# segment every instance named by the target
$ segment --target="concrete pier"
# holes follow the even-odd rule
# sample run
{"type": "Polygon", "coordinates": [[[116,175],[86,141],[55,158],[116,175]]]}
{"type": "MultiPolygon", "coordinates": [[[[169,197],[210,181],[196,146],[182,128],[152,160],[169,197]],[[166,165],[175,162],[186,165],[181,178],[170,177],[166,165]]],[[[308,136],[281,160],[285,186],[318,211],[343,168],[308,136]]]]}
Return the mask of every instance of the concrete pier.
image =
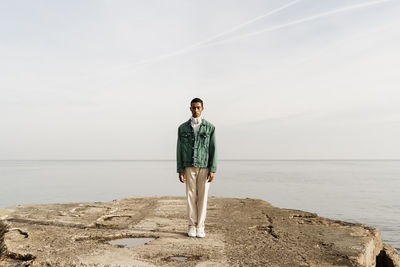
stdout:
{"type": "Polygon", "coordinates": [[[241,266],[385,266],[400,266],[397,251],[389,245],[383,243],[380,232],[375,228],[365,225],[324,218],[306,211],[275,207],[260,199],[250,199],[209,197],[206,224],[206,238],[191,238],[187,236],[186,202],[184,197],[166,196],[164,197],[130,197],[107,202],[66,203],[17,205],[0,209],[0,266],[241,266]],[[111,239],[154,236],[154,240],[145,244],[129,247],[110,244],[111,239]]]}

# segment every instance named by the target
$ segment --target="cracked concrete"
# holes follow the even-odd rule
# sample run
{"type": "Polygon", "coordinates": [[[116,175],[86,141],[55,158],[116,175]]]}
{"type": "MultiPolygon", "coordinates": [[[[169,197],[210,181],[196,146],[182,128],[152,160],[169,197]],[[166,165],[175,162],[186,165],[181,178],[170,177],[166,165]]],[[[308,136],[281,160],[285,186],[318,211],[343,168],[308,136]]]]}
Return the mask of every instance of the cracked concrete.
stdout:
{"type": "Polygon", "coordinates": [[[394,248],[382,242],[381,234],[378,230],[363,224],[352,223],[320,217],[314,213],[298,210],[277,208],[260,199],[249,199],[209,197],[206,224],[206,238],[188,238],[187,233],[186,203],[184,197],[167,197],[129,197],[108,202],[17,205],[0,209],[0,266],[240,266],[399,266],[398,254],[394,248]],[[145,245],[130,247],[123,247],[107,243],[108,240],[128,237],[155,237],[156,239],[145,245]],[[182,258],[186,257],[186,261],[173,260],[182,258]]]}

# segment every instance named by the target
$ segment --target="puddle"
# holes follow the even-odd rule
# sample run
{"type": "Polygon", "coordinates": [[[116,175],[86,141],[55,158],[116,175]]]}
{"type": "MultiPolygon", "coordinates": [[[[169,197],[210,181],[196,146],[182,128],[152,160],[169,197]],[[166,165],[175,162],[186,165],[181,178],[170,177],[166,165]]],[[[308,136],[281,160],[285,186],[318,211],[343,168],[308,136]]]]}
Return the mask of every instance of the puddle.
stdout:
{"type": "Polygon", "coordinates": [[[177,261],[184,262],[188,260],[188,258],[183,256],[173,256],[169,258],[172,260],[177,261]]]}
{"type": "Polygon", "coordinates": [[[157,238],[150,237],[152,238],[124,238],[107,241],[107,243],[124,247],[131,247],[146,244],[156,239],[157,238]]]}
{"type": "Polygon", "coordinates": [[[198,255],[188,255],[184,256],[180,255],[175,255],[177,256],[170,256],[163,259],[164,261],[168,261],[168,262],[172,261],[181,262],[195,261],[200,260],[202,256],[198,255]]]}

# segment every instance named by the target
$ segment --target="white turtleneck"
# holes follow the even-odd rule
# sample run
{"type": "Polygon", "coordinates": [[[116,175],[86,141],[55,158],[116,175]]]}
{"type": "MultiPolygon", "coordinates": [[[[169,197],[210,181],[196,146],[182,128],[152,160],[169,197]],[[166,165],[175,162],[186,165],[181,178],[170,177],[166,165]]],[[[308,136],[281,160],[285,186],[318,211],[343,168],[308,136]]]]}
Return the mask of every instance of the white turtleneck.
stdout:
{"type": "Polygon", "coordinates": [[[191,125],[193,128],[195,135],[196,137],[197,133],[197,132],[201,123],[204,118],[202,114],[201,116],[200,116],[196,118],[193,117],[193,116],[189,119],[191,119],[191,125]]]}

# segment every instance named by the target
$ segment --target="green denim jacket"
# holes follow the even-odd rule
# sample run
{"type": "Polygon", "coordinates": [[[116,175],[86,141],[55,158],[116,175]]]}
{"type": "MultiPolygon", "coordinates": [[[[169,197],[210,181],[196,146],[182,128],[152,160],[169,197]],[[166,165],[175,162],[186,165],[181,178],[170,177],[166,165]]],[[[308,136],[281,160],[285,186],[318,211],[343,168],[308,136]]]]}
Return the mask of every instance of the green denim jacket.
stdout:
{"type": "Polygon", "coordinates": [[[184,172],[184,168],[187,166],[202,167],[207,167],[210,172],[216,172],[217,166],[216,140],[215,137],[215,126],[209,122],[203,119],[200,125],[196,137],[192,128],[190,118],[189,120],[181,124],[178,129],[177,148],[177,172],[184,172]]]}

